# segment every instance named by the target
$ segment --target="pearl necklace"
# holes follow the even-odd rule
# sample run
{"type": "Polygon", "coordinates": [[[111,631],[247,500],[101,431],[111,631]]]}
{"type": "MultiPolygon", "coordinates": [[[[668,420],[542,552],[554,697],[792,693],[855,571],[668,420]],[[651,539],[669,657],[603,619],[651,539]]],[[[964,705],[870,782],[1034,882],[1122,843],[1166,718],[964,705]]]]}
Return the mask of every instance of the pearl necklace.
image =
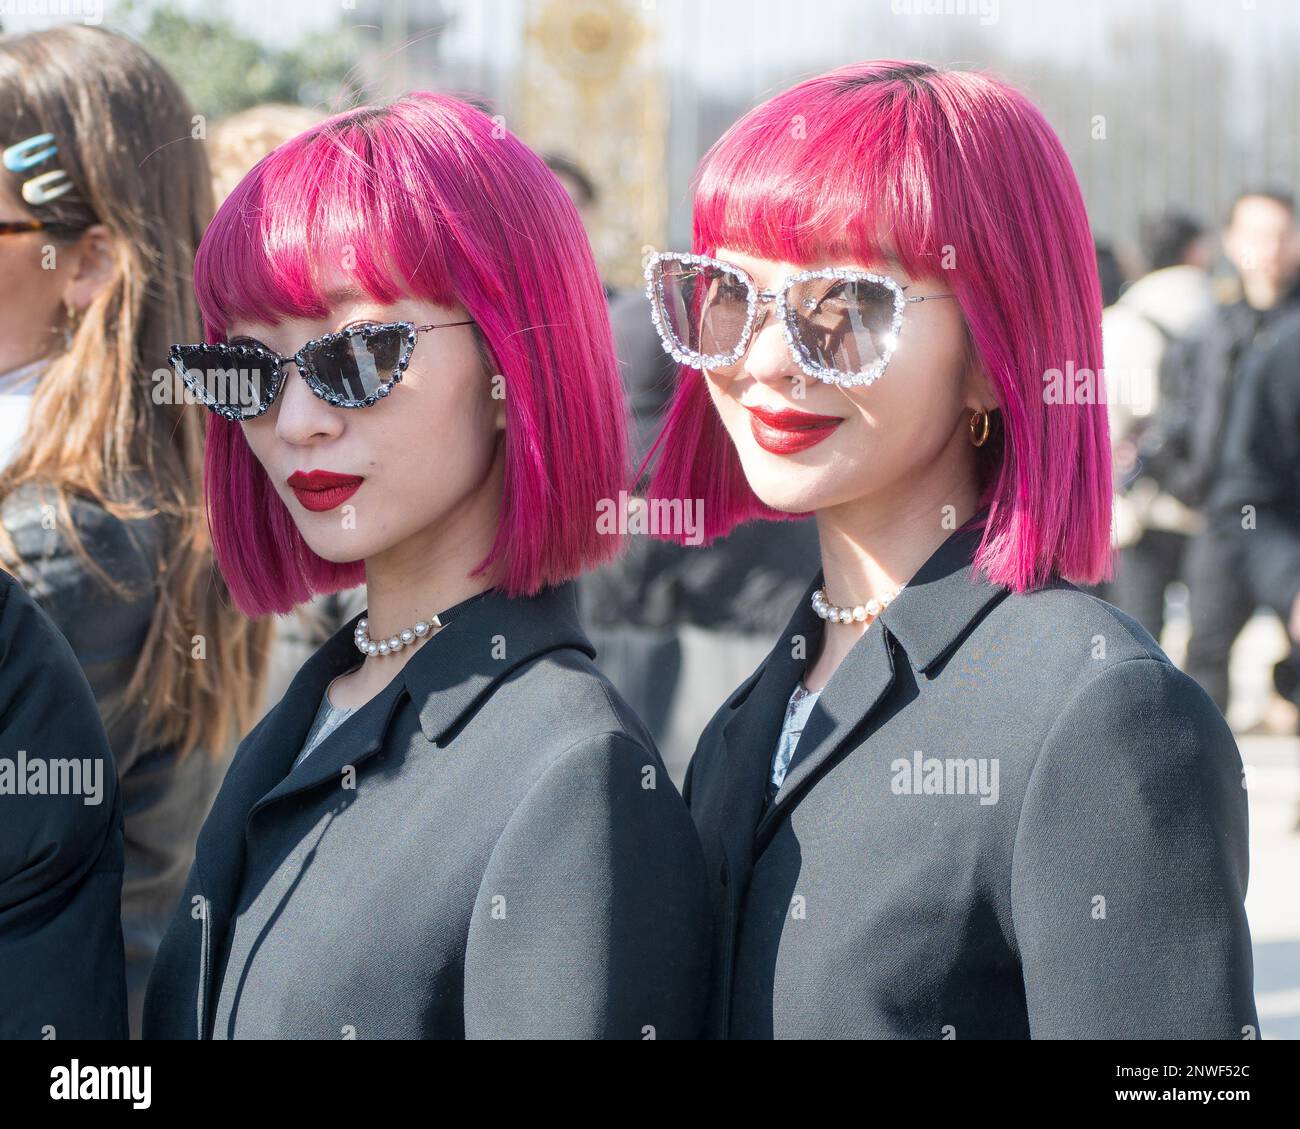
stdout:
{"type": "Polygon", "coordinates": [[[907,585],[904,584],[880,597],[869,600],[865,605],[847,606],[838,606],[829,603],[825,587],[820,588],[814,593],[811,603],[814,612],[823,620],[840,623],[865,622],[869,617],[873,619],[887,607],[907,585]]]}
{"type": "Polygon", "coordinates": [[[359,620],[355,629],[354,638],[357,648],[364,653],[371,656],[392,654],[411,644],[418,638],[422,638],[441,629],[443,625],[436,614],[430,621],[420,621],[379,642],[372,641],[368,633],[368,619],[364,617],[359,620]]]}

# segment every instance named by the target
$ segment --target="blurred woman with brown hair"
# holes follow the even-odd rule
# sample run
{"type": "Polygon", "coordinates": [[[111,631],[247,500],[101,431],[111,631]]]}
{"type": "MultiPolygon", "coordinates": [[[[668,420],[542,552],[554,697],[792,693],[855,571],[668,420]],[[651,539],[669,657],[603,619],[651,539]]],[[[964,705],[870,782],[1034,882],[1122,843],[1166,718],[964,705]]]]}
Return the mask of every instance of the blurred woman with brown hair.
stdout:
{"type": "Polygon", "coordinates": [[[69,640],[95,694],[121,778],[126,848],[122,914],[132,1035],[138,1035],[144,988],[158,943],[184,885],[197,834],[235,742],[258,720],[270,622],[252,623],[235,610],[213,565],[201,497],[205,416],[178,396],[165,360],[169,343],[192,338],[200,330],[191,283],[193,253],[212,212],[212,184],[193,109],[173,79],[148,52],[120,36],[95,27],[72,25],[30,34],[0,36],[0,441],[9,440],[0,477],[0,564],[16,575],[69,640]]]}

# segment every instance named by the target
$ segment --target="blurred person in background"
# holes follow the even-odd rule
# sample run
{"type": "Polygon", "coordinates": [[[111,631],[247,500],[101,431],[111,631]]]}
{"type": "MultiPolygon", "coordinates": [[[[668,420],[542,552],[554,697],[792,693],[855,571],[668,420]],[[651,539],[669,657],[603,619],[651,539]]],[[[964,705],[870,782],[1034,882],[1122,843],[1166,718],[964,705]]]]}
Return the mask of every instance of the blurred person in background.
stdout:
{"type": "Polygon", "coordinates": [[[1200,517],[1163,489],[1157,464],[1148,464],[1141,454],[1144,431],[1159,409],[1159,364],[1168,343],[1186,333],[1214,309],[1214,296],[1209,271],[1213,253],[1204,227],[1191,216],[1173,212],[1144,218],[1140,225],[1140,242],[1147,273],[1123,290],[1117,301],[1103,311],[1103,352],[1117,491],[1114,522],[1120,554],[1116,576],[1107,589],[1107,598],[1139,621],[1159,641],[1165,622],[1165,591],[1179,576],[1188,537],[1200,527],[1200,517]]]}
{"type": "Polygon", "coordinates": [[[202,147],[191,139],[193,108],[164,67],[132,41],[97,27],[71,25],[24,35],[0,36],[0,214],[11,226],[0,242],[0,383],[9,441],[0,478],[0,558],[66,636],[94,692],[120,776],[125,835],[122,918],[132,1033],[139,1034],[145,984],[158,945],[183,887],[198,833],[236,739],[253,723],[260,695],[269,629],[251,624],[234,609],[213,564],[202,503],[203,414],[186,405],[166,362],[169,343],[193,336],[199,325],[190,276],[195,248],[213,209],[210,172],[202,147]]]}
{"type": "Polygon", "coordinates": [[[1113,305],[1118,299],[1129,277],[1119,256],[1112,245],[1107,241],[1094,239],[1100,288],[1103,308],[1113,305]]]}
{"type": "Polygon", "coordinates": [[[241,111],[223,119],[214,126],[207,143],[208,158],[212,173],[215,205],[219,207],[252,167],[262,158],[284,142],[324,119],[326,115],[316,108],[279,103],[265,103],[241,111]]]}
{"type": "MultiPolygon", "coordinates": [[[[1160,468],[1159,477],[1166,491],[1186,507],[1203,512],[1219,478],[1226,435],[1233,425],[1232,415],[1241,401],[1234,395],[1239,372],[1258,335],[1274,321],[1300,305],[1300,241],[1292,196],[1275,189],[1251,189],[1240,194],[1232,205],[1222,237],[1223,252],[1238,274],[1240,290],[1165,350],[1160,371],[1161,406],[1142,444],[1147,458],[1160,468]]],[[[1250,542],[1236,536],[1242,519],[1217,507],[1188,545],[1183,568],[1189,591],[1190,634],[1184,666],[1226,715],[1229,705],[1229,657],[1235,640],[1256,609],[1258,599],[1251,585],[1241,583],[1251,564],[1243,555],[1250,542]]]]}
{"type": "MultiPolygon", "coordinates": [[[[1220,469],[1207,500],[1208,521],[1241,568],[1223,581],[1243,591],[1248,602],[1271,609],[1286,629],[1291,652],[1273,668],[1274,689],[1295,707],[1300,707],[1300,309],[1293,309],[1261,330],[1242,366],[1229,419],[1220,469]]],[[[1300,732],[1294,711],[1288,724],[1292,732],[1300,732]]]]}

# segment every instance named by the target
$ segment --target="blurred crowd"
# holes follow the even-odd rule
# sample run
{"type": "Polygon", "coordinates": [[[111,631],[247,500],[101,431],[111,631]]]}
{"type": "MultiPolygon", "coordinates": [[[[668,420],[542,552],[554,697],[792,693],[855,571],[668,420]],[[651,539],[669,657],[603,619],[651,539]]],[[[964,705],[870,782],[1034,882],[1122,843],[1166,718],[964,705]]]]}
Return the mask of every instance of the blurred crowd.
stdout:
{"type": "Polygon", "coordinates": [[[1131,270],[1111,268],[1102,329],[1116,480],[1115,532],[1119,550],[1117,574],[1102,594],[1161,640],[1171,616],[1181,617],[1186,640],[1183,664],[1227,716],[1230,697],[1229,660],[1238,637],[1255,614],[1275,616],[1285,630],[1290,652],[1271,668],[1274,700],[1250,731],[1295,735],[1300,689],[1300,407],[1300,315],[1300,240],[1291,192],[1272,186],[1244,191],[1231,203],[1219,229],[1190,214],[1174,211],[1143,219],[1138,261],[1131,270]]]}

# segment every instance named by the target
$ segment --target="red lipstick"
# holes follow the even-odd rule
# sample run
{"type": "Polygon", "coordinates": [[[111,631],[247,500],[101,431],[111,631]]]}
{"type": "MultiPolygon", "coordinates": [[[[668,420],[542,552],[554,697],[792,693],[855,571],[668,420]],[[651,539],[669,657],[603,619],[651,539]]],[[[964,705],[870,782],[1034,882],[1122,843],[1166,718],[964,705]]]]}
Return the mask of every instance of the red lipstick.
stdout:
{"type": "Polygon", "coordinates": [[[309,472],[296,471],[287,479],[287,483],[305,509],[314,512],[325,512],[340,505],[355,493],[365,479],[359,476],[339,474],[322,470],[314,470],[309,472]]]}
{"type": "Polygon", "coordinates": [[[789,455],[809,448],[819,443],[844,421],[842,417],[817,414],[790,408],[775,410],[756,406],[744,405],[751,415],[751,431],[760,448],[775,454],[789,455]]]}

